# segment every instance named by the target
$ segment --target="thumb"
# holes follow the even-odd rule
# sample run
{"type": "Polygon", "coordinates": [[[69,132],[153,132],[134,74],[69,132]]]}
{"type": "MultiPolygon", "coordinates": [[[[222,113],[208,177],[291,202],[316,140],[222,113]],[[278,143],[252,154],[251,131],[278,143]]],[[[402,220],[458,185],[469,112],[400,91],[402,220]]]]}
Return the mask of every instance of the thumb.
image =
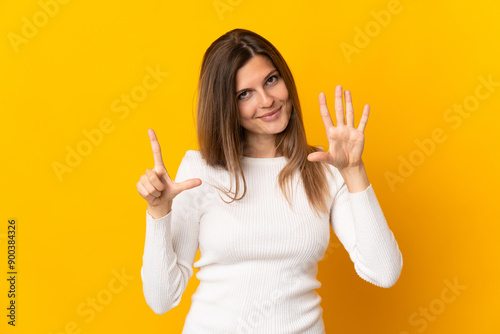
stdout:
{"type": "Polygon", "coordinates": [[[178,185],[179,193],[185,190],[187,190],[201,185],[202,183],[201,179],[197,178],[193,178],[195,179],[191,179],[178,183],[178,185]]]}
{"type": "Polygon", "coordinates": [[[329,153],[323,152],[316,152],[309,154],[307,157],[308,160],[312,162],[323,161],[327,160],[328,154],[329,153]]]}

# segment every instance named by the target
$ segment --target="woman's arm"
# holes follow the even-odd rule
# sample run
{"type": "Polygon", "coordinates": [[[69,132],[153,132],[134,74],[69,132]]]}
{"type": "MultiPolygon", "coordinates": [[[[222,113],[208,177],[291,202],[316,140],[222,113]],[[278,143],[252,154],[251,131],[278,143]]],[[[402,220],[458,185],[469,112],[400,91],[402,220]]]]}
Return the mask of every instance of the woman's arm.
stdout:
{"type": "MultiPolygon", "coordinates": [[[[141,269],[141,276],[143,283],[143,292],[147,303],[156,314],[163,314],[178,305],[189,280],[193,274],[193,263],[198,248],[199,218],[195,197],[199,187],[182,192],[174,198],[171,209],[165,216],[154,219],[146,210],[146,232],[143,259],[143,265],[141,269]]],[[[188,151],[179,166],[175,182],[180,182],[194,177],[191,171],[193,165],[193,152],[188,151]]]]}
{"type": "MultiPolygon", "coordinates": [[[[342,174],[334,168],[338,186],[340,187],[335,196],[331,213],[331,222],[333,230],[347,251],[359,276],[365,280],[375,285],[386,288],[393,286],[399,278],[402,269],[403,259],[396,240],[387,223],[371,184],[367,186],[364,190],[351,193],[342,174]]],[[[361,180],[351,179],[350,184],[363,184],[361,180]]],[[[351,189],[359,190],[359,188],[351,187],[351,189]]]]}

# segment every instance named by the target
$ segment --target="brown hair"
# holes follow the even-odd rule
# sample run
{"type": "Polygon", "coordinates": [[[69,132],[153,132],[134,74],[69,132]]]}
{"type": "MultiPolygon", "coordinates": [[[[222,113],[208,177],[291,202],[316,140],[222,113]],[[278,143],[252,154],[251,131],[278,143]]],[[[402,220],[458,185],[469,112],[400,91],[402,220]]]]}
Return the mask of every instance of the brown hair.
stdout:
{"type": "MultiPolygon", "coordinates": [[[[281,54],[268,40],[257,34],[245,29],[235,29],[226,33],[213,42],[206,51],[203,58],[198,86],[197,123],[197,132],[201,156],[209,166],[223,168],[236,178],[236,189],[232,201],[242,199],[246,193],[246,183],[241,164],[244,144],[244,128],[238,123],[238,106],[236,96],[236,71],[257,54],[266,56],[270,59],[284,80],[292,102],[292,110],[289,122],[285,130],[276,135],[276,152],[287,158],[287,163],[280,172],[278,176],[280,189],[291,207],[286,183],[293,194],[292,182],[294,171],[299,170],[310,206],[318,214],[319,212],[328,213],[327,199],[330,195],[325,170],[333,175],[327,163],[307,161],[308,154],[321,150],[307,143],[300,105],[296,87],[292,74],[281,54]],[[238,175],[242,176],[244,192],[240,199],[235,196],[239,193],[240,183],[238,175]]],[[[225,194],[230,191],[226,187],[225,194]]]]}

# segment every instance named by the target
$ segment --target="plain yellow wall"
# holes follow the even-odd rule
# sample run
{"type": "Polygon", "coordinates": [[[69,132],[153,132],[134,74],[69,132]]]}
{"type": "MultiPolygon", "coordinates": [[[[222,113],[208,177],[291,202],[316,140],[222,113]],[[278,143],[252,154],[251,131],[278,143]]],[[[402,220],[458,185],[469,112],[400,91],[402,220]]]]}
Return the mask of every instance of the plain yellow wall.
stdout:
{"type": "Polygon", "coordinates": [[[498,2],[494,1],[280,1],[249,0],[185,1],[1,1],[0,5],[0,88],[2,176],[0,247],[3,276],[7,277],[7,219],[17,220],[17,309],[16,328],[7,325],[8,281],[0,280],[1,333],[180,333],[198,282],[193,276],[178,307],[159,317],[144,301],[140,271],[144,244],[146,203],[136,191],[136,181],[154,163],[147,130],[152,127],[158,135],[167,169],[173,178],[186,149],[197,149],[194,118],[196,88],[202,56],[211,42],[234,27],[253,30],[271,41],[285,57],[297,83],[310,144],[328,146],[318,106],[318,93],[325,91],[332,112],[335,85],[352,90],[356,127],[365,103],[371,105],[363,157],[369,178],[404,257],[403,271],[396,285],[386,290],[370,284],[358,277],[346,251],[332,232],[330,252],[319,265],[320,292],[327,333],[380,333],[384,334],[445,333],[495,333],[500,329],[493,319],[498,314],[499,234],[498,192],[500,87],[498,2]],[[157,72],[155,81],[147,76],[157,72]],[[71,151],[82,152],[78,159],[71,151]]]}

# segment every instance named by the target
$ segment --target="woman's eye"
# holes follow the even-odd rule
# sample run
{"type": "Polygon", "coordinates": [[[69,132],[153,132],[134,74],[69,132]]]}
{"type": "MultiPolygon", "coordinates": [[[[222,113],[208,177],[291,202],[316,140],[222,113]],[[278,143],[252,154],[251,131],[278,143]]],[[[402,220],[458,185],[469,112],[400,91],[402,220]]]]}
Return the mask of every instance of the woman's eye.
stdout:
{"type": "MultiPolygon", "coordinates": [[[[268,78],[267,82],[271,84],[276,82],[278,80],[278,76],[276,75],[274,75],[268,78]],[[275,80],[270,82],[274,77],[275,80]]],[[[247,96],[243,95],[248,93],[248,91],[246,91],[242,93],[238,96],[238,99],[242,99],[246,97],[247,96]]]]}
{"type": "Polygon", "coordinates": [[[276,75],[272,76],[268,79],[268,83],[270,79],[275,78],[277,79],[275,80],[274,81],[274,82],[278,79],[276,75]]]}

